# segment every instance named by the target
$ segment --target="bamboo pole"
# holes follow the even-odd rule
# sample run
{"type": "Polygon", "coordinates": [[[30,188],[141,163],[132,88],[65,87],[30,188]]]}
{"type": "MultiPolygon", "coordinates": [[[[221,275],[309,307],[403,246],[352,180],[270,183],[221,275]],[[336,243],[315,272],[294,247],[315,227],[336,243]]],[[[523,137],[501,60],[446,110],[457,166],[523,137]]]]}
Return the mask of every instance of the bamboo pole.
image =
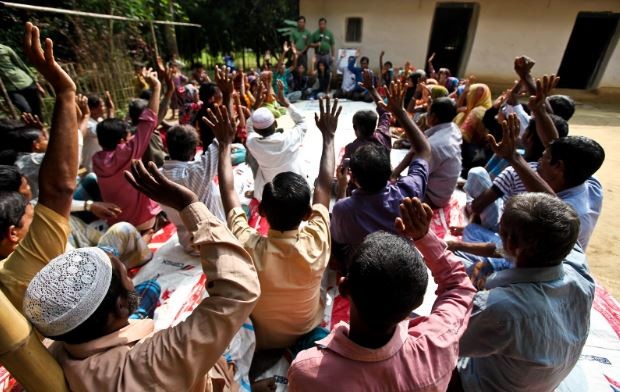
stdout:
{"type": "Polygon", "coordinates": [[[156,33],[155,35],[154,25],[152,21],[148,24],[150,24],[150,29],[152,37],[154,50],[155,52],[155,57],[156,59],[159,58],[159,52],[157,42],[156,33]]]}
{"type": "MultiPolygon", "coordinates": [[[[79,16],[125,21],[141,23],[146,23],[147,21],[136,18],[132,18],[114,15],[103,14],[71,10],[58,8],[46,7],[0,1],[0,5],[4,7],[29,10],[34,11],[56,13],[79,16]]],[[[152,23],[157,24],[177,26],[196,27],[202,27],[201,25],[197,24],[182,22],[177,22],[158,20],[153,20],[152,23]]]]}
{"type": "Polygon", "coordinates": [[[14,119],[18,118],[16,110],[10,98],[3,82],[0,77],[0,89],[8,107],[11,113],[13,119],[14,119]]]}
{"type": "Polygon", "coordinates": [[[41,342],[28,321],[14,307],[2,291],[0,291],[0,362],[27,391],[36,392],[64,392],[68,390],[62,369],[41,342]]]}

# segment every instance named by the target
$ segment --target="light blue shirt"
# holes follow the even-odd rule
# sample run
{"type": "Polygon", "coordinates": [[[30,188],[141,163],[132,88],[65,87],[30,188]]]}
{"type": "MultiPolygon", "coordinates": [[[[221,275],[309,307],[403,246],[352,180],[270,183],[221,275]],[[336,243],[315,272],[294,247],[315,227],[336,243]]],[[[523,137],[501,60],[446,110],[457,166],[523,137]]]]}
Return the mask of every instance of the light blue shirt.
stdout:
{"type": "Polygon", "coordinates": [[[601,184],[595,177],[591,177],[582,184],[557,193],[557,196],[571,206],[576,211],[580,221],[580,231],[578,239],[583,249],[586,250],[591,236],[596,224],[602,208],[603,194],[603,189],[601,184]]]}
{"type": "Polygon", "coordinates": [[[545,392],[554,390],[570,372],[577,362],[589,332],[590,313],[595,291],[595,284],[589,273],[586,258],[581,248],[577,245],[559,266],[540,268],[517,268],[498,272],[490,276],[486,283],[487,291],[478,292],[474,299],[474,305],[468,327],[460,342],[460,358],[457,367],[465,391],[508,391],[545,392]]]}

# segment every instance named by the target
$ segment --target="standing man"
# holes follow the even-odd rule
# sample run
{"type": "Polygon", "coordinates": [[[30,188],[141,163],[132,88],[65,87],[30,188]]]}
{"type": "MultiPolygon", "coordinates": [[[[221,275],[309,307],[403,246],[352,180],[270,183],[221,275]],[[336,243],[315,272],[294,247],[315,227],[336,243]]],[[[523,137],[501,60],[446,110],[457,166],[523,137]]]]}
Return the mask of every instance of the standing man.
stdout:
{"type": "Polygon", "coordinates": [[[330,69],[335,58],[334,39],[333,33],[326,28],[327,22],[325,18],[319,18],[319,29],[312,34],[310,47],[316,48],[315,49],[317,63],[321,61],[325,62],[330,69]]]}
{"type": "Polygon", "coordinates": [[[296,50],[298,54],[297,65],[303,65],[305,70],[309,69],[307,68],[307,51],[309,47],[310,42],[311,34],[305,27],[306,20],[304,16],[299,16],[297,19],[297,29],[292,31],[290,37],[290,41],[296,50]]]}
{"type": "Polygon", "coordinates": [[[23,113],[31,113],[42,119],[41,104],[39,94],[45,94],[45,92],[36,80],[36,77],[17,55],[11,47],[0,44],[0,77],[4,85],[13,104],[23,113]]]}

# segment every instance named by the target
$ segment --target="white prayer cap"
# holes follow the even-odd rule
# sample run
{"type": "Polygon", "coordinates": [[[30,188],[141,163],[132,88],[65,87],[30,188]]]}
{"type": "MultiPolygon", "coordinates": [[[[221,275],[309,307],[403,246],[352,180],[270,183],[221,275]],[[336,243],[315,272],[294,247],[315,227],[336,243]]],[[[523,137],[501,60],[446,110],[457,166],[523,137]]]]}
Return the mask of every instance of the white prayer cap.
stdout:
{"type": "Polygon", "coordinates": [[[64,334],[76,328],[88,319],[96,310],[105,298],[110,286],[112,275],[112,264],[105,252],[98,248],[91,247],[76,249],[65,253],[57,257],[37,273],[30,283],[25,294],[23,309],[25,315],[43,335],[52,337],[64,334]]]}
{"type": "Polygon", "coordinates": [[[275,121],[275,118],[273,114],[269,109],[265,108],[258,108],[252,115],[252,125],[254,129],[261,130],[266,129],[272,125],[275,121]]]}

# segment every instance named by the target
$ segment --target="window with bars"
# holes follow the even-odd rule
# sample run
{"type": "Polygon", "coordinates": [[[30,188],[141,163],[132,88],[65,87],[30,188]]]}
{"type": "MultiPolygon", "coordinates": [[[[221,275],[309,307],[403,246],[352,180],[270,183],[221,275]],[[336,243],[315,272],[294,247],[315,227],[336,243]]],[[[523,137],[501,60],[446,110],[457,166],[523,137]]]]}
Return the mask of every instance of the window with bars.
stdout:
{"type": "Polygon", "coordinates": [[[346,18],[346,42],[362,42],[362,18],[356,17],[346,18]]]}

